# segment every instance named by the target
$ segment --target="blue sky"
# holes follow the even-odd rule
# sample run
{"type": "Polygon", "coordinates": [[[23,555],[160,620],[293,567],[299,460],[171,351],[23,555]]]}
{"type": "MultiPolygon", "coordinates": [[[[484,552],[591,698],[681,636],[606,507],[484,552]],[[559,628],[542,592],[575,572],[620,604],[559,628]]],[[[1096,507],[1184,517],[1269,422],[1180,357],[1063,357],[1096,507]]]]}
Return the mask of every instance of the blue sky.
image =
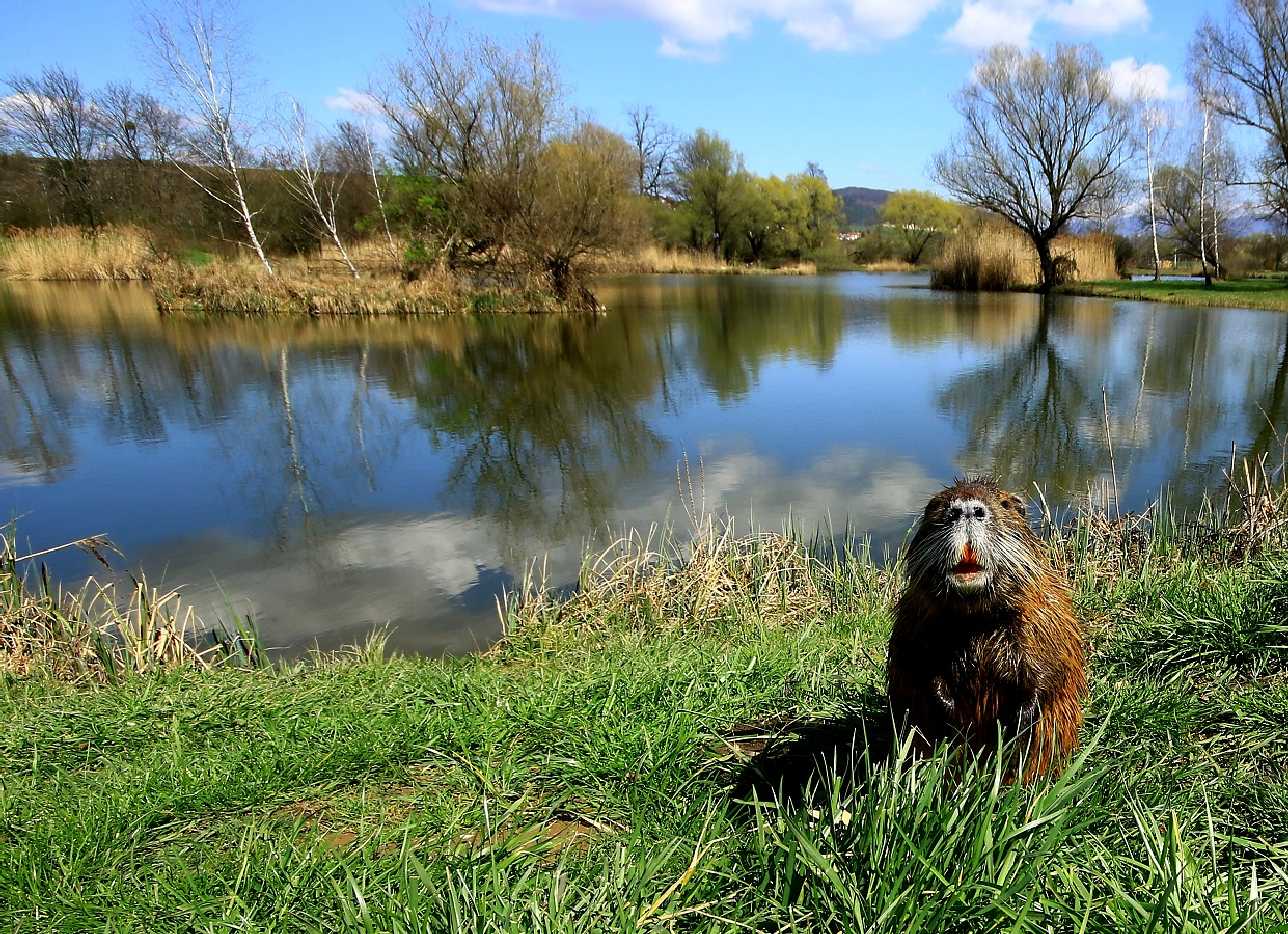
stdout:
{"type": "MultiPolygon", "coordinates": [[[[1160,94],[1182,94],[1186,47],[1203,13],[1223,14],[1224,2],[1188,0],[711,0],[465,0],[433,6],[463,26],[508,41],[538,30],[554,50],[576,105],[603,123],[622,129],[627,104],[650,103],[662,119],[686,133],[702,125],[730,138],[754,172],[786,174],[816,159],[836,186],[927,187],[927,163],[958,126],[950,98],[966,79],[980,47],[1007,40],[1044,49],[1055,41],[1088,41],[1098,46],[1121,78],[1140,72],[1160,94]]],[[[350,90],[359,90],[405,47],[404,1],[282,0],[239,7],[264,97],[287,92],[301,99],[321,120],[338,116],[350,90]]],[[[74,68],[91,87],[112,79],[151,80],[136,31],[138,6],[127,0],[21,0],[4,13],[3,74],[58,64],[74,68]]]]}

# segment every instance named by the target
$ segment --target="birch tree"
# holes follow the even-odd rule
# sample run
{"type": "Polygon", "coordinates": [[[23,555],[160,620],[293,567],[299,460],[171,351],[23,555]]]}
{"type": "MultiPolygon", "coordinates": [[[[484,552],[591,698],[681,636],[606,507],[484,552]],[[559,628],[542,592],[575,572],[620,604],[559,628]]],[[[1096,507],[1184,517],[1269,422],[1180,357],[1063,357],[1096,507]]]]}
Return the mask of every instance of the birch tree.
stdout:
{"type": "Polygon", "coordinates": [[[218,16],[213,5],[203,0],[184,0],[168,15],[154,9],[143,16],[154,62],[173,94],[176,107],[191,125],[178,152],[169,156],[170,163],[205,194],[235,216],[249,246],[270,276],[274,271],[255,228],[255,212],[248,203],[243,179],[245,155],[249,151],[248,134],[240,107],[245,65],[227,12],[218,16]]]}
{"type": "Polygon", "coordinates": [[[1144,156],[1148,219],[1151,232],[1155,281],[1161,281],[1161,259],[1159,243],[1159,231],[1157,197],[1158,192],[1156,175],[1158,154],[1166,144],[1166,136],[1171,124],[1169,111],[1159,102],[1143,102],[1140,112],[1141,145],[1144,156]]]}
{"type": "Polygon", "coordinates": [[[1288,221],[1288,0],[1230,0],[1228,17],[1223,24],[1205,17],[1191,45],[1189,59],[1191,81],[1199,95],[1218,116],[1238,126],[1259,130],[1267,144],[1260,165],[1262,186],[1267,209],[1288,221]]]}
{"type": "Polygon", "coordinates": [[[315,235],[331,242],[353,278],[358,279],[360,275],[340,235],[337,219],[338,204],[349,174],[334,156],[334,146],[317,140],[311,133],[308,118],[298,101],[291,99],[283,133],[285,144],[280,159],[284,173],[284,182],[289,192],[308,212],[315,235]]]}

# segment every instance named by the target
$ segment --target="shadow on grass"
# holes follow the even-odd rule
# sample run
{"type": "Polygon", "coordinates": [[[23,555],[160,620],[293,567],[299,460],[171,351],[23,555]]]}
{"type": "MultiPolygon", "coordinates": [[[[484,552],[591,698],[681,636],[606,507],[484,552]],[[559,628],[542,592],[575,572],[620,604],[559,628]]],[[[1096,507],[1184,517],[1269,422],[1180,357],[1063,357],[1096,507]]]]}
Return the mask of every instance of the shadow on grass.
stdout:
{"type": "Polygon", "coordinates": [[[855,709],[840,718],[810,719],[787,718],[735,725],[719,742],[737,761],[730,777],[730,799],[736,806],[754,808],[758,802],[805,804],[839,784],[847,792],[862,782],[873,768],[888,760],[895,746],[895,728],[886,696],[874,692],[859,698],[855,709]]]}

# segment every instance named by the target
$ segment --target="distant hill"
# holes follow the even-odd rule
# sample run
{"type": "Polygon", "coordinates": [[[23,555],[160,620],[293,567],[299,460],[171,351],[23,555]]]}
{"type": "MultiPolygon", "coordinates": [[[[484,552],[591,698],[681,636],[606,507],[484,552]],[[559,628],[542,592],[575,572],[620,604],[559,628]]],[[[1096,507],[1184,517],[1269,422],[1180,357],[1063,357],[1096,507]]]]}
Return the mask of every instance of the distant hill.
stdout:
{"type": "Polygon", "coordinates": [[[834,193],[843,200],[846,225],[851,228],[866,227],[877,222],[880,208],[893,192],[888,190],[851,186],[842,188],[834,189],[834,193]]]}

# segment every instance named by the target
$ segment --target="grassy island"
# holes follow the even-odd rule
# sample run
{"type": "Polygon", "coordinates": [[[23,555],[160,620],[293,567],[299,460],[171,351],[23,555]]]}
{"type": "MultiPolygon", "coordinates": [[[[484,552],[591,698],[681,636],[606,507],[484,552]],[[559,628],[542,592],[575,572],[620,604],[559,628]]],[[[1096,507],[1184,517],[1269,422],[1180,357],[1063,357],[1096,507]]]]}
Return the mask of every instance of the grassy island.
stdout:
{"type": "Polygon", "coordinates": [[[861,549],[821,552],[785,535],[739,538],[708,522],[683,549],[630,539],[587,565],[579,592],[568,598],[532,590],[506,604],[507,638],[483,655],[445,659],[387,657],[378,641],[350,652],[261,669],[139,651],[107,665],[81,640],[73,666],[51,663],[76,625],[69,614],[50,627],[51,604],[7,569],[0,758],[0,913],[8,930],[438,930],[1273,931],[1288,925],[1288,549],[1275,529],[1283,495],[1260,493],[1240,521],[1179,524],[1162,517],[1087,517],[1052,538],[1091,633],[1093,676],[1083,755],[1058,780],[1031,788],[1003,785],[991,765],[893,759],[867,769],[864,753],[890,734],[882,700],[883,652],[899,570],[877,568],[861,549]]]}

